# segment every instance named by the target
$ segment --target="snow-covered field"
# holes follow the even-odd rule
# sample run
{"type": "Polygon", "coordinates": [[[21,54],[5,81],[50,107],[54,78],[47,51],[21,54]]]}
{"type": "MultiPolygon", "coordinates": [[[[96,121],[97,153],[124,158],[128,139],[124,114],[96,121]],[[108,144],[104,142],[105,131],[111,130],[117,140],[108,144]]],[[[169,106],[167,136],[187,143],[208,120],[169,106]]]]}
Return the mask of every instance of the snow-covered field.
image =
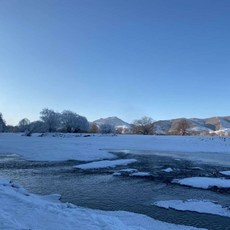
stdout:
{"type": "MultiPolygon", "coordinates": [[[[103,135],[97,135],[88,137],[71,135],[49,135],[41,137],[36,133],[31,137],[26,137],[19,134],[0,134],[0,154],[16,154],[21,157],[28,160],[43,161],[61,161],[73,159],[85,162],[76,166],[77,168],[85,169],[107,167],[112,167],[136,162],[136,159],[116,160],[116,156],[108,151],[113,150],[121,150],[132,151],[143,150],[143,153],[151,154],[159,152],[175,152],[172,156],[179,159],[190,158],[191,152],[194,157],[199,157],[199,153],[208,153],[209,157],[199,159],[207,162],[220,163],[216,156],[220,153],[223,157],[223,163],[230,159],[230,139],[225,137],[198,137],[156,136],[121,135],[117,136],[103,135]]],[[[20,187],[14,185],[3,179],[0,179],[0,197],[1,201],[0,212],[0,229],[81,229],[85,230],[92,229],[138,229],[142,230],[147,229],[193,229],[195,228],[164,223],[142,215],[123,212],[111,212],[97,211],[78,207],[71,204],[63,204],[58,202],[53,198],[57,196],[43,197],[31,194],[27,192],[20,187]]],[[[207,188],[211,185],[225,187],[229,185],[229,180],[225,179],[213,180],[219,178],[201,178],[195,179],[185,178],[180,180],[175,180],[176,183],[197,187],[201,187],[197,183],[201,184],[207,188]]],[[[133,170],[130,175],[135,176],[148,176],[149,172],[140,172],[133,170]]],[[[172,172],[172,169],[166,168],[165,172],[172,172]]],[[[122,172],[116,172],[122,174],[122,172]]]]}
{"type": "MultiPolygon", "coordinates": [[[[22,136],[21,134],[9,134],[0,134],[0,153],[13,153],[18,154],[24,158],[29,160],[48,161],[59,161],[73,159],[83,161],[90,161],[115,158],[113,157],[115,156],[106,150],[138,150],[166,152],[175,152],[179,153],[175,157],[182,158],[191,157],[189,153],[197,153],[204,152],[213,153],[213,159],[208,159],[215,161],[216,154],[222,153],[226,157],[230,157],[230,138],[226,137],[205,137],[193,136],[189,137],[175,136],[155,136],[133,135],[120,135],[116,136],[108,135],[97,135],[88,137],[72,135],[57,135],[56,133],[54,138],[52,134],[43,137],[39,137],[39,134],[35,134],[31,137],[22,136]]],[[[199,157],[198,153],[195,157],[199,157]]]]}

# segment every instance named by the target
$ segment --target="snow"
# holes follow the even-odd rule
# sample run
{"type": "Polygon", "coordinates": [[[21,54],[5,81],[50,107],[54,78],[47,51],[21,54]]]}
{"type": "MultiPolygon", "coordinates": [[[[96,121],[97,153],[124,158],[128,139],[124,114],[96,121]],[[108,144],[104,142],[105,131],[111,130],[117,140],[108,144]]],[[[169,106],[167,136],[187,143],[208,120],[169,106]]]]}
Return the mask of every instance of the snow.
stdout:
{"type": "Polygon", "coordinates": [[[214,202],[206,200],[196,200],[192,199],[190,200],[185,201],[181,200],[172,200],[158,201],[153,204],[156,205],[156,206],[168,209],[171,208],[176,210],[185,211],[192,211],[200,213],[205,213],[223,216],[228,217],[230,217],[230,210],[227,208],[225,208],[218,204],[214,202]]]}
{"type": "Polygon", "coordinates": [[[212,130],[206,127],[202,126],[194,126],[196,127],[189,128],[188,131],[195,132],[208,132],[212,131],[212,130]]]}
{"type": "Polygon", "coordinates": [[[119,165],[127,165],[133,163],[137,161],[136,159],[123,159],[119,160],[105,160],[99,161],[83,164],[78,165],[74,166],[74,168],[85,169],[98,169],[102,168],[115,167],[119,165]]]}
{"type": "Polygon", "coordinates": [[[112,126],[117,128],[119,127],[126,128],[130,128],[130,124],[129,124],[126,122],[125,122],[119,118],[115,116],[106,118],[101,118],[99,119],[94,121],[94,123],[95,123],[99,126],[106,124],[108,124],[112,125],[112,126]]]}
{"type": "Polygon", "coordinates": [[[138,170],[133,168],[129,168],[125,169],[119,170],[119,172],[129,173],[133,173],[138,172],[138,170]]]}
{"type": "Polygon", "coordinates": [[[13,153],[19,155],[25,159],[39,161],[61,161],[66,160],[93,161],[107,159],[115,159],[114,155],[108,152],[108,150],[124,150],[135,151],[139,150],[143,155],[147,150],[147,154],[163,154],[177,158],[184,158],[194,160],[201,160],[215,163],[221,161],[220,163],[225,164],[230,160],[230,156],[229,152],[230,146],[230,138],[224,137],[220,137],[178,136],[157,136],[135,135],[120,135],[116,136],[108,135],[92,135],[86,138],[79,135],[76,138],[76,135],[66,134],[59,137],[58,135],[52,136],[52,134],[39,138],[37,133],[30,137],[22,136],[21,134],[1,133],[0,136],[0,153],[13,153]],[[209,155],[200,154],[205,152],[209,155]],[[209,157],[211,153],[213,157],[209,157]]]}
{"type": "Polygon", "coordinates": [[[39,196],[26,192],[24,189],[14,185],[8,181],[4,180],[0,180],[0,195],[1,199],[0,216],[0,229],[7,230],[29,229],[38,230],[42,229],[45,230],[56,229],[54,230],[71,229],[98,230],[104,229],[109,230],[150,230],[154,229],[163,230],[194,230],[197,228],[165,223],[140,214],[136,214],[122,211],[110,212],[81,208],[72,204],[66,203],[60,203],[58,200],[59,196],[55,195],[47,196],[39,196]]]}
{"type": "Polygon", "coordinates": [[[136,172],[131,174],[130,175],[130,176],[141,177],[151,176],[152,175],[148,172],[136,172]]]}
{"type": "Polygon", "coordinates": [[[223,175],[230,176],[230,171],[221,171],[219,172],[223,175]]]}
{"type": "Polygon", "coordinates": [[[148,172],[141,172],[136,169],[130,168],[126,168],[128,169],[123,169],[118,171],[114,173],[113,172],[113,176],[119,176],[123,175],[128,176],[143,177],[151,176],[152,175],[148,172]]]}
{"type": "Polygon", "coordinates": [[[230,188],[230,179],[219,178],[201,177],[192,177],[188,178],[180,179],[175,179],[171,182],[176,183],[188,186],[198,188],[207,189],[214,186],[221,188],[230,188]]]}
{"type": "Polygon", "coordinates": [[[115,172],[111,175],[116,176],[121,176],[123,174],[119,172],[115,172]]]}
{"type": "Polygon", "coordinates": [[[173,170],[173,169],[169,167],[169,168],[164,169],[161,171],[168,173],[172,172],[173,170]]]}
{"type": "MultiPolygon", "coordinates": [[[[73,135],[69,134],[52,136],[52,134],[39,138],[38,134],[34,134],[30,137],[23,136],[20,134],[0,133],[0,154],[14,154],[28,160],[41,161],[53,161],[76,160],[88,162],[80,165],[87,168],[114,167],[118,165],[124,165],[136,162],[136,159],[114,160],[116,156],[108,151],[122,151],[128,154],[131,152],[136,152],[136,154],[155,154],[171,156],[177,159],[202,160],[202,161],[215,163],[228,164],[230,157],[229,151],[230,147],[230,138],[226,137],[198,137],[162,136],[120,135],[116,136],[108,135],[92,135],[86,138],[82,135],[73,135]]],[[[194,229],[196,228],[179,226],[171,224],[167,224],[142,215],[125,212],[106,212],[80,208],[71,204],[63,204],[58,202],[59,195],[53,195],[44,197],[31,194],[26,191],[18,185],[13,185],[6,180],[0,180],[0,195],[1,199],[0,216],[0,229],[66,229],[82,229],[86,230],[109,229],[117,230],[124,229],[130,230],[159,229],[194,229]]],[[[202,188],[208,188],[209,186],[230,187],[230,180],[217,178],[192,177],[173,181],[177,183],[202,188]]],[[[147,175],[147,172],[134,172],[129,175],[138,174],[147,175]]]]}
{"type": "Polygon", "coordinates": [[[216,131],[210,131],[211,134],[215,134],[221,136],[228,136],[230,133],[230,128],[223,128],[225,129],[220,129],[216,131]]]}
{"type": "Polygon", "coordinates": [[[0,135],[0,153],[14,153],[19,155],[28,160],[43,161],[60,161],[69,160],[90,161],[104,159],[110,159],[115,158],[113,154],[103,151],[99,150],[101,146],[99,146],[95,143],[97,138],[93,139],[93,138],[78,137],[72,136],[58,136],[56,133],[55,136],[49,135],[43,137],[39,137],[37,133],[30,137],[23,136],[20,134],[9,134],[5,133],[0,135]],[[86,139],[92,139],[90,141],[86,139]]]}

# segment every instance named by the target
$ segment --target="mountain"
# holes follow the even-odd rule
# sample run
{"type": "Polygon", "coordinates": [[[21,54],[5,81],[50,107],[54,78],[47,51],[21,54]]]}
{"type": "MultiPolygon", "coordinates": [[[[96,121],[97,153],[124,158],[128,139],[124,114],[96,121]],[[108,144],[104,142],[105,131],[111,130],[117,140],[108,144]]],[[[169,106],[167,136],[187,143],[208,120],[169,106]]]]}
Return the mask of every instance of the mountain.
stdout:
{"type": "Polygon", "coordinates": [[[166,134],[173,134],[178,132],[178,126],[181,121],[181,120],[185,120],[188,125],[189,128],[187,128],[188,133],[193,134],[205,134],[203,135],[212,134],[225,135],[230,134],[230,116],[225,116],[227,117],[213,117],[204,119],[194,118],[189,119],[181,118],[169,120],[166,120],[156,121],[154,125],[154,133],[163,135],[166,134]]]}
{"type": "MultiPolygon", "coordinates": [[[[178,127],[181,122],[182,121],[186,121],[188,127],[186,128],[188,134],[195,135],[230,135],[230,116],[227,116],[223,117],[214,117],[202,119],[198,118],[192,118],[188,119],[184,118],[180,118],[168,120],[163,120],[155,121],[154,124],[153,133],[158,135],[177,134],[178,134],[178,127]]],[[[105,118],[101,118],[94,121],[99,128],[103,125],[108,124],[114,128],[116,130],[120,129],[122,134],[123,133],[127,133],[131,132],[131,124],[128,123],[115,116],[111,117],[105,118]]]]}
{"type": "Polygon", "coordinates": [[[115,128],[116,129],[120,128],[130,130],[130,124],[126,122],[115,116],[106,118],[101,118],[99,119],[94,121],[94,123],[96,123],[99,128],[101,125],[108,124],[115,128]]]}

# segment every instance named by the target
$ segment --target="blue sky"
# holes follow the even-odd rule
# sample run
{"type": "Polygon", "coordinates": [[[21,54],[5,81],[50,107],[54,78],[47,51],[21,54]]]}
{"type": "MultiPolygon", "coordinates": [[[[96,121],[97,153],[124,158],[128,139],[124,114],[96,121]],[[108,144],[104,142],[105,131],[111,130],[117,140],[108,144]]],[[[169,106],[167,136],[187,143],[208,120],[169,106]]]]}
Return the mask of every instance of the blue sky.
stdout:
{"type": "Polygon", "coordinates": [[[229,99],[230,95],[230,0],[95,0],[0,0],[0,110],[8,124],[16,124],[23,118],[27,116],[31,121],[39,119],[39,112],[46,107],[60,112],[66,109],[71,110],[85,116],[91,121],[102,117],[117,116],[126,121],[130,122],[143,116],[150,116],[156,120],[183,117],[203,117],[230,115],[229,99]]]}

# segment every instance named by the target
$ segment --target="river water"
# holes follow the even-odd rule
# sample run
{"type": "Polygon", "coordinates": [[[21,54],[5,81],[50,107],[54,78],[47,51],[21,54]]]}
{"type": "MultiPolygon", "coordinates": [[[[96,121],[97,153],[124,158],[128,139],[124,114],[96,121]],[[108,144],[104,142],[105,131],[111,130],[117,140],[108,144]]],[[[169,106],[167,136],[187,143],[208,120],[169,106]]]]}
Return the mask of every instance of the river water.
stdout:
{"type": "Polygon", "coordinates": [[[223,206],[230,206],[230,191],[226,190],[222,191],[214,191],[191,188],[170,183],[172,179],[194,176],[199,176],[222,177],[218,172],[224,170],[230,170],[227,165],[216,163],[208,164],[203,161],[193,161],[182,158],[172,158],[169,153],[158,153],[154,154],[129,151],[114,152],[118,158],[125,159],[133,158],[139,160],[129,166],[120,166],[112,169],[82,170],[73,168],[74,165],[82,163],[77,161],[49,162],[36,162],[24,160],[13,154],[0,154],[0,177],[8,178],[21,185],[30,192],[38,194],[49,194],[56,193],[61,194],[63,202],[69,202],[84,207],[105,210],[122,210],[145,214],[156,219],[172,223],[188,225],[210,229],[219,229],[224,230],[230,229],[230,218],[215,215],[203,214],[192,212],[183,212],[170,209],[169,210],[157,207],[152,204],[156,201],[162,200],[177,199],[183,200],[192,199],[199,199],[212,200],[216,201],[223,206]],[[127,168],[134,168],[146,172],[150,172],[151,177],[131,177],[127,175],[117,176],[113,176],[113,173],[121,169],[127,168]],[[167,174],[161,170],[169,167],[173,168],[173,172],[167,174]]]}

